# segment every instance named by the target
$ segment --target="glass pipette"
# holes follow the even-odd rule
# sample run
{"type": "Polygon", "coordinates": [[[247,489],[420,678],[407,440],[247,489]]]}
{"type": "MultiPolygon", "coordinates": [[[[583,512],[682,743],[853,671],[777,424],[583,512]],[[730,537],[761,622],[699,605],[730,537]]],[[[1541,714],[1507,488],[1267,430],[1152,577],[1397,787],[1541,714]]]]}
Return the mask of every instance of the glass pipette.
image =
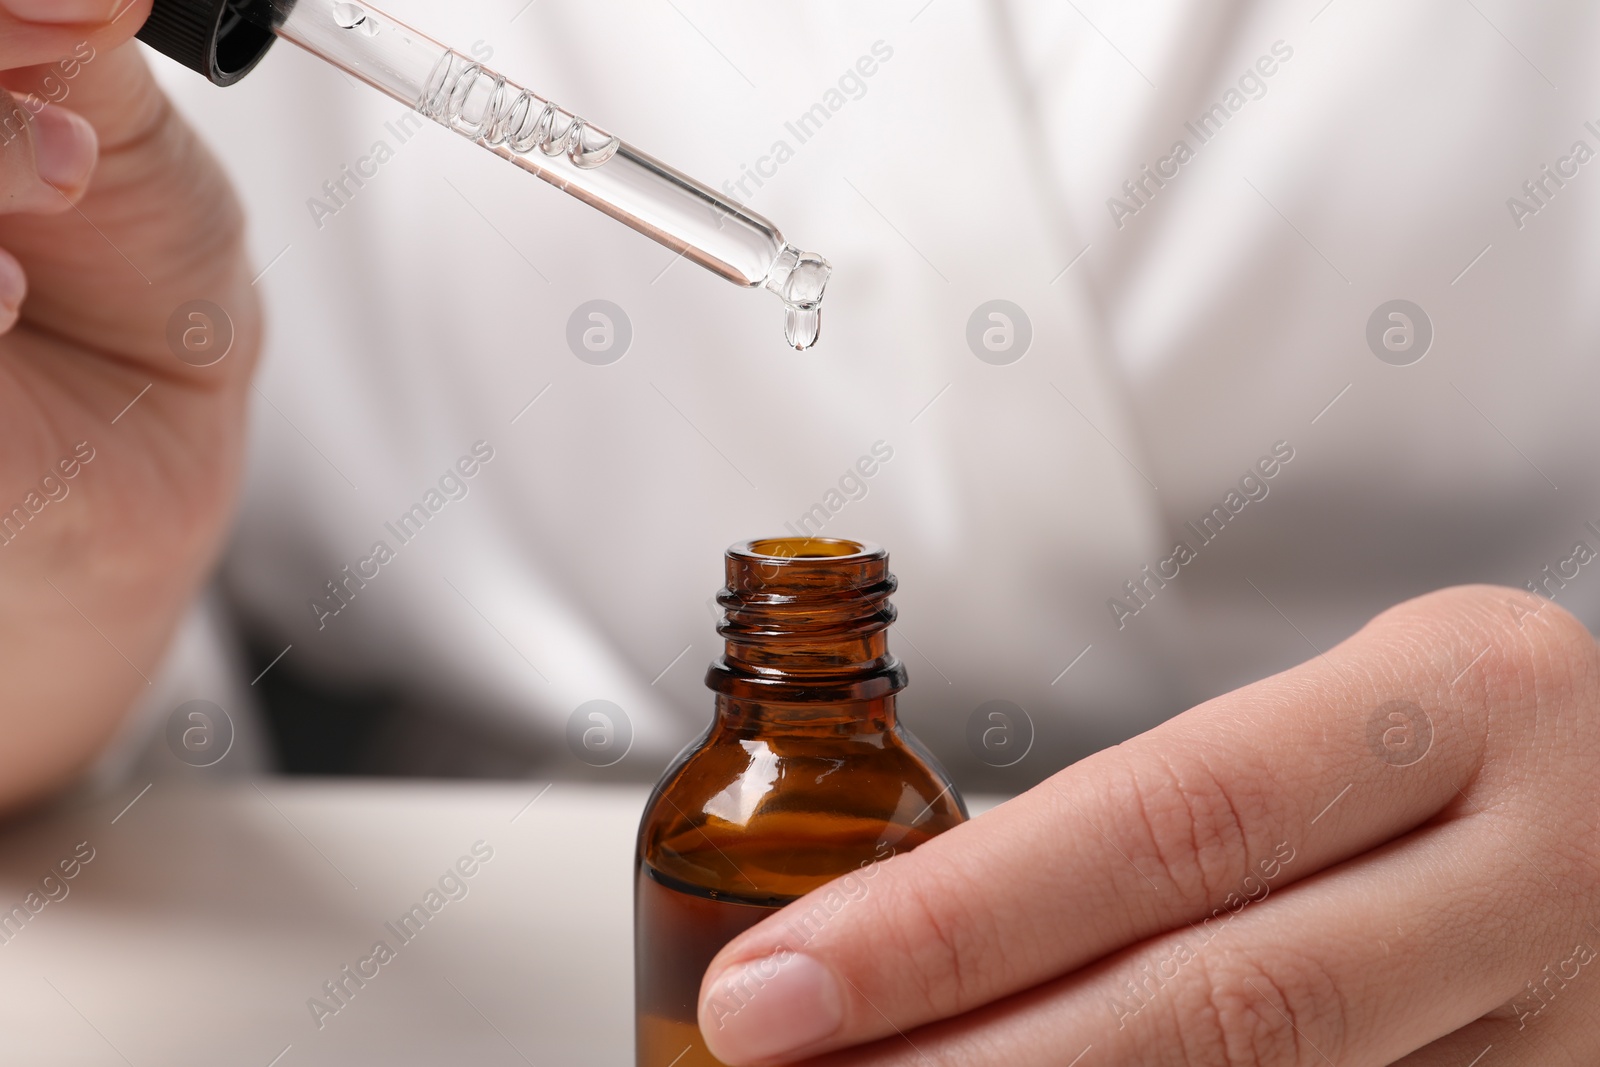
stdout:
{"type": "Polygon", "coordinates": [[[147,43],[225,86],[245,76],[277,36],[295,44],[735,284],[772,290],[786,306],[785,337],[796,350],[815,344],[820,332],[820,305],[831,268],[824,258],[789,244],[774,224],[596,126],[366,4],[332,0],[156,0],[149,20],[138,36],[147,43]]]}

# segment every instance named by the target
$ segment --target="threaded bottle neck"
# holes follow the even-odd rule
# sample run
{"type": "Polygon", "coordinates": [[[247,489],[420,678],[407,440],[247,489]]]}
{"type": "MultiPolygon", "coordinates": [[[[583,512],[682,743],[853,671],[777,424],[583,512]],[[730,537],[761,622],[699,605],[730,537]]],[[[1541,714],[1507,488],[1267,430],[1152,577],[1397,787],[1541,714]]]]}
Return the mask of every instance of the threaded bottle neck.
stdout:
{"type": "Polygon", "coordinates": [[[906,670],[887,648],[887,629],[896,617],[888,598],[898,586],[888,567],[888,553],[874,544],[831,538],[771,538],[739,543],[726,551],[726,584],[716,597],[725,614],[717,629],[725,640],[725,652],[710,666],[706,680],[708,688],[732,698],[778,704],[832,704],[881,698],[900,691],[907,683],[906,670]]]}

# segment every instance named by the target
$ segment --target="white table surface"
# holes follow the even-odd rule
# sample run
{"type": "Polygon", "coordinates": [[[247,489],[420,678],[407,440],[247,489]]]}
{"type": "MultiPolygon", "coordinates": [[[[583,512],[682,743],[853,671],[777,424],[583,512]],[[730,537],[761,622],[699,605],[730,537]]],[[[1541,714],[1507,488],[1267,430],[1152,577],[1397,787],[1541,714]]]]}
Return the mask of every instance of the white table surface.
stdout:
{"type": "Polygon", "coordinates": [[[69,883],[66,898],[47,904],[0,948],[0,1064],[168,1067],[452,1064],[628,1067],[632,1062],[631,866],[634,836],[645,788],[541,783],[438,783],[264,779],[200,788],[160,780],[133,803],[139,784],[104,802],[23,819],[0,832],[0,913],[15,905],[84,840],[96,854],[69,883]],[[467,896],[448,903],[404,946],[385,926],[408,910],[480,839],[495,853],[467,883],[467,896]],[[399,948],[394,959],[319,1028],[307,1003],[339,970],[368,956],[379,939],[399,948]]]}

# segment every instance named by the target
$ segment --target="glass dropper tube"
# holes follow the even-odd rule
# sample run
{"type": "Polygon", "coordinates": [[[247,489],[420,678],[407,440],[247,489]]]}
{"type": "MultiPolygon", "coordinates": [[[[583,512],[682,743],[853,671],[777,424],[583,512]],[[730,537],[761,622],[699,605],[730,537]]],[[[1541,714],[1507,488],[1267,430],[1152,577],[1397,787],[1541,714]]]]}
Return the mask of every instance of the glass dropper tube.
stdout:
{"type": "Polygon", "coordinates": [[[791,346],[803,350],[816,342],[820,332],[820,305],[831,268],[826,259],[788,244],[775,225],[613,135],[366,4],[327,0],[271,0],[270,10],[253,3],[236,4],[234,10],[255,22],[269,17],[275,33],[716,274],[744,287],[761,287],[776,293],[786,307],[785,336],[791,346]]]}

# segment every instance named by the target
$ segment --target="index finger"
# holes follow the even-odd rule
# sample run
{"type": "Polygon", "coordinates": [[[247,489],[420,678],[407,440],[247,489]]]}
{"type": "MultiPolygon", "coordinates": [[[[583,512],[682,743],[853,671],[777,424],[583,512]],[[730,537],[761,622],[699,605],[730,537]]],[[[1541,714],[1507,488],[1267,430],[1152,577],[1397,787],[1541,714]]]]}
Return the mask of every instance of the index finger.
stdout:
{"type": "Polygon", "coordinates": [[[1593,640],[1575,619],[1527,593],[1483,587],[1436,593],[1390,610],[1332,651],[1284,673],[1208,702],[1133,740],[1082,761],[1005,805],[881,866],[860,897],[835,910],[822,905],[826,886],[735,939],[713,961],[701,991],[700,1024],[712,1053],[732,1064],[781,1062],[874,1039],[974,1009],[1077,969],[1117,949],[1187,924],[1202,923],[1413,829],[1451,805],[1483,762],[1490,715],[1508,700],[1549,700],[1568,653],[1593,640]],[[1391,713],[1407,719],[1410,707],[1431,716],[1431,745],[1420,762],[1385,757],[1381,739],[1391,713]]]}

